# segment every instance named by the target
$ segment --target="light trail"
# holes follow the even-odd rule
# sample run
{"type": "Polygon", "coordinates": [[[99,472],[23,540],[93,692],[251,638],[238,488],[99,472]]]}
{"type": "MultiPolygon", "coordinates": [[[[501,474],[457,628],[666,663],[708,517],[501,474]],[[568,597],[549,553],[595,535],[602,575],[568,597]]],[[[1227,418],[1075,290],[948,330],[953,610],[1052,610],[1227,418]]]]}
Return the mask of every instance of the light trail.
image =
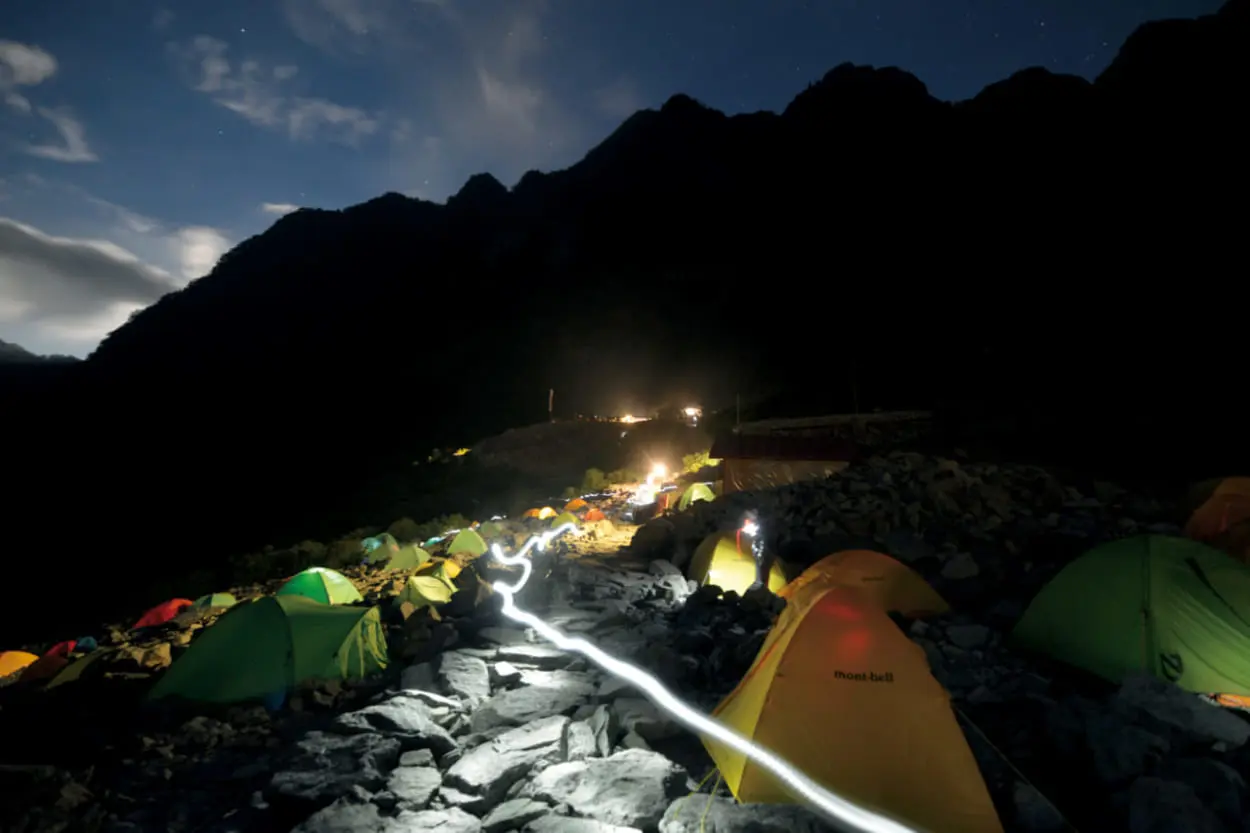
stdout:
{"type": "Polygon", "coordinates": [[[685,703],[665,688],[659,680],[645,671],[608,654],[585,639],[567,636],[535,615],[516,606],[513,598],[530,580],[533,568],[527,557],[534,548],[542,552],[551,540],[576,528],[576,524],[566,523],[531,539],[514,555],[506,556],[498,543],[491,546],[492,556],[504,565],[522,567],[521,579],[512,585],[497,580],[490,585],[503,601],[502,613],[514,621],[533,629],[545,639],[564,650],[579,653],[607,672],[631,684],[678,722],[697,734],[708,736],[737,751],[772,774],[840,829],[857,833],[922,833],[916,829],[862,807],[826,789],[771,751],[759,745],[685,703]]]}

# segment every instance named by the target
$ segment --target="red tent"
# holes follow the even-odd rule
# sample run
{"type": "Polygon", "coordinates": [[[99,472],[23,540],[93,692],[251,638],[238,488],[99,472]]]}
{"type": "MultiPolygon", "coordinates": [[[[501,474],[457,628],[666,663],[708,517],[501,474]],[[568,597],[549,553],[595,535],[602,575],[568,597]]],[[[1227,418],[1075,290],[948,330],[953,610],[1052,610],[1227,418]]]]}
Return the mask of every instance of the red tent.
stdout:
{"type": "Polygon", "coordinates": [[[175,598],[162,603],[150,609],[133,625],[132,629],[158,626],[167,623],[178,615],[185,609],[193,605],[193,601],[187,599],[175,598]]]}
{"type": "Polygon", "coordinates": [[[69,654],[73,652],[77,644],[76,640],[65,640],[54,645],[45,652],[43,656],[47,657],[52,656],[68,657],[69,654]]]}
{"type": "Polygon", "coordinates": [[[588,522],[604,520],[605,516],[603,512],[597,508],[592,508],[584,514],[583,520],[588,522]]]}

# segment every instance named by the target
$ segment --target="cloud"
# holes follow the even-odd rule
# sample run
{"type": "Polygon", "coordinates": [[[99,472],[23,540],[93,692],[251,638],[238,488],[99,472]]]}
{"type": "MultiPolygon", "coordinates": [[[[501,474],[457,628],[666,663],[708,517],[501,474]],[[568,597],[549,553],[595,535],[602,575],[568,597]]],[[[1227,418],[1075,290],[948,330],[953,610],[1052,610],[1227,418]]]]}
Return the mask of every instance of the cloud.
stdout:
{"type": "Polygon", "coordinates": [[[298,68],[290,65],[266,66],[255,60],[232,61],[226,56],[230,47],[223,41],[201,34],[187,43],[169,44],[170,51],[192,75],[194,89],[211,97],[213,101],[258,126],[282,130],[293,140],[310,140],[319,138],[354,146],[361,140],[377,132],[380,125],[379,118],[359,108],[342,105],[325,99],[295,96],[288,92],[288,83],[298,75],[298,68]]]}
{"type": "Polygon", "coordinates": [[[260,207],[263,212],[279,216],[291,213],[298,210],[299,206],[288,203],[276,203],[264,202],[260,207]]]}
{"type": "Polygon", "coordinates": [[[7,329],[21,325],[36,325],[63,339],[88,342],[102,337],[135,310],[144,307],[177,286],[170,273],[145,263],[129,251],[108,241],[55,237],[31,226],[0,217],[0,324],[7,329]]]}
{"type": "Polygon", "coordinates": [[[406,190],[449,194],[473,171],[449,169],[444,148],[455,148],[455,160],[489,168],[502,178],[517,177],[526,170],[571,163],[585,131],[581,120],[560,102],[541,72],[546,49],[545,21],[547,6],[542,0],[518,0],[505,4],[469,5],[441,0],[285,0],[285,12],[292,31],[305,42],[339,58],[364,55],[387,62],[409,110],[391,124],[393,174],[420,185],[406,190]],[[414,72],[414,65],[430,67],[429,73],[414,72]]]}
{"type": "Polygon", "coordinates": [[[606,115],[614,118],[625,119],[644,108],[645,104],[639,91],[630,79],[622,78],[609,85],[600,89],[595,92],[595,102],[600,111],[606,115]]]}
{"type": "Polygon", "coordinates": [[[89,147],[86,141],[84,128],[68,108],[50,108],[38,107],[37,112],[55,127],[60,136],[61,144],[46,144],[28,145],[26,150],[31,155],[50,160],[69,163],[98,162],[98,157],[89,147]]]}
{"type": "Polygon", "coordinates": [[[26,144],[23,149],[31,155],[54,161],[69,163],[96,162],[99,158],[88,146],[83,125],[68,107],[36,107],[21,89],[35,87],[54,76],[58,67],[56,58],[42,48],[11,41],[0,41],[0,97],[12,109],[24,115],[36,114],[50,123],[58,133],[59,143],[26,144]]]}

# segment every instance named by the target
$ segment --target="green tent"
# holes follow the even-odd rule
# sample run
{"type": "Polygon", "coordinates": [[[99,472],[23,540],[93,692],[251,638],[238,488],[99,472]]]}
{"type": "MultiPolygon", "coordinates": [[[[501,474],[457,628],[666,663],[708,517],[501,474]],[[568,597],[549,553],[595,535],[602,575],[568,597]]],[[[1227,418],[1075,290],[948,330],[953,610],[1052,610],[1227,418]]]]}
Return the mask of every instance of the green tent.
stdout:
{"type": "Polygon", "coordinates": [[[385,634],[377,608],[328,606],[296,595],[265,597],[235,607],[202,632],[149,691],[149,700],[177,696],[197,702],[234,703],[270,697],[312,680],[357,680],[384,669],[388,662],[385,634]]]}
{"type": "Polygon", "coordinates": [[[685,511],[693,503],[699,501],[713,501],[715,496],[711,489],[705,483],[695,483],[688,487],[682,494],[678,503],[678,507],[679,511],[685,511]]]}
{"type": "Polygon", "coordinates": [[[400,548],[398,541],[391,534],[384,532],[379,535],[363,539],[361,543],[364,554],[363,564],[384,564],[396,554],[400,548]]]}
{"type": "Polygon", "coordinates": [[[407,570],[414,569],[429,561],[432,557],[429,552],[415,544],[409,544],[400,547],[392,554],[389,561],[385,563],[384,568],[388,570],[407,570]]]}
{"type": "Polygon", "coordinates": [[[417,609],[427,606],[433,607],[448,602],[455,591],[455,587],[450,581],[434,575],[422,575],[409,578],[395,600],[396,605],[406,602],[413,604],[417,609]]]}
{"type": "Polygon", "coordinates": [[[506,530],[501,523],[494,521],[489,521],[482,524],[477,531],[484,540],[488,540],[500,538],[506,534],[506,530]]]}
{"type": "Polygon", "coordinates": [[[458,590],[453,580],[460,574],[460,567],[455,563],[444,560],[440,560],[435,563],[427,564],[424,569],[419,572],[419,577],[430,577],[442,583],[452,592],[458,590]]]}
{"type": "Polygon", "coordinates": [[[447,548],[446,552],[450,555],[464,552],[476,557],[485,554],[488,548],[486,542],[476,530],[470,529],[464,529],[458,533],[447,548]]]}
{"type": "Polygon", "coordinates": [[[570,512],[565,512],[552,519],[551,524],[551,529],[555,529],[565,524],[573,524],[575,529],[580,526],[580,521],[577,516],[570,512]]]}
{"type": "Polygon", "coordinates": [[[1159,535],[1144,535],[1111,542],[1090,550],[1060,571],[1037,595],[1011,634],[1017,644],[1049,655],[1114,682],[1135,671],[1148,671],[1194,693],[1250,695],[1250,568],[1219,551],[1189,539],[1159,535]]]}
{"type": "Polygon", "coordinates": [[[311,567],[290,578],[277,592],[277,596],[301,596],[326,604],[347,604],[362,600],[362,596],[351,581],[347,577],[336,571],[321,567],[311,567]]]}
{"type": "Polygon", "coordinates": [[[230,593],[215,593],[202,596],[195,600],[192,606],[193,610],[204,610],[218,608],[230,608],[237,604],[238,600],[230,593]]]}

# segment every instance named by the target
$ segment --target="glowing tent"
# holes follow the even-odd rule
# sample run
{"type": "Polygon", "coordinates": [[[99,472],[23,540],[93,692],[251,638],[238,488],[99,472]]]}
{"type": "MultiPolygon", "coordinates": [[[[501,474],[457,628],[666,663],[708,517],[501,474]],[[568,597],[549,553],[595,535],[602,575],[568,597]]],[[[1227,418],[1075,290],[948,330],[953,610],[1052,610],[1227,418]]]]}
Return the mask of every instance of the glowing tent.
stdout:
{"type": "Polygon", "coordinates": [[[201,634],[157,682],[148,695],[151,700],[175,696],[198,702],[234,703],[271,697],[308,681],[360,679],[385,668],[388,663],[385,636],[377,608],[330,606],[296,595],[266,597],[234,607],[201,634]]]}
{"type": "Polygon", "coordinates": [[[1188,538],[1144,534],[1097,546],[1066,566],[1036,596],[1011,634],[1017,644],[1046,654],[1116,683],[1129,673],[1143,671],[1171,681],[1188,690],[1208,694],[1250,695],[1250,567],[1225,554],[1188,538]]]}
{"type": "Polygon", "coordinates": [[[385,564],[384,569],[389,570],[410,570],[415,569],[428,562],[432,557],[429,552],[414,543],[401,546],[392,553],[389,561],[385,564]]]}
{"type": "Polygon", "coordinates": [[[1221,480],[1214,487],[1211,493],[1191,515],[1185,527],[1186,534],[1198,541],[1202,541],[1244,561],[1250,561],[1250,478],[1235,477],[1221,480]]]}
{"type": "Polygon", "coordinates": [[[540,517],[540,509],[536,508],[532,508],[525,511],[522,516],[523,519],[538,518],[540,517]]]}
{"type": "Polygon", "coordinates": [[[814,588],[844,586],[860,588],[883,609],[915,618],[924,615],[935,615],[947,612],[950,606],[918,573],[890,556],[869,550],[849,550],[836,553],[819,560],[776,594],[788,600],[807,595],[814,588]]]}
{"type": "Polygon", "coordinates": [[[239,602],[231,593],[214,593],[202,596],[195,600],[191,606],[192,609],[199,610],[207,610],[232,607],[239,602]]]}
{"type": "Polygon", "coordinates": [[[428,562],[416,571],[416,575],[432,577],[445,584],[454,591],[456,587],[453,581],[458,577],[462,570],[461,566],[455,561],[438,559],[428,562]]]}
{"type": "Polygon", "coordinates": [[[605,514],[599,509],[595,507],[591,507],[583,516],[583,521],[588,522],[600,521],[606,518],[605,514]]]}
{"type": "Polygon", "coordinates": [[[553,518],[558,514],[555,509],[549,506],[539,509],[537,517],[541,520],[547,520],[545,519],[553,518]]]}
{"type": "Polygon", "coordinates": [[[0,652],[0,678],[16,674],[37,661],[39,657],[33,653],[17,650],[0,652]]]}
{"type": "Polygon", "coordinates": [[[395,603],[400,604],[408,602],[418,609],[428,606],[433,607],[448,602],[455,591],[454,585],[438,576],[432,575],[416,575],[408,578],[403,588],[395,598],[395,603]]]}
{"type": "Polygon", "coordinates": [[[564,505],[564,512],[574,512],[585,509],[589,506],[588,502],[581,498],[575,498],[564,505]]]}
{"type": "MultiPolygon", "coordinates": [[[[806,609],[787,605],[745,678],[713,713],[721,722],[772,750],[819,783],[860,803],[930,833],[1001,833],[1002,827],[973,755],[951,709],[948,694],[930,672],[923,650],[906,637],[872,597],[856,587],[824,588],[806,609]]],[[[735,797],[743,803],[795,803],[795,799],[769,774],[735,751],[704,737],[703,742],[735,797]]]]}
{"type": "Polygon", "coordinates": [[[695,483],[688,487],[682,494],[678,503],[678,507],[679,511],[685,511],[693,503],[699,501],[710,501],[714,500],[715,496],[711,489],[704,483],[695,483]]]}
{"type": "Polygon", "coordinates": [[[459,532],[448,546],[446,552],[450,555],[461,553],[466,553],[473,556],[478,557],[486,553],[488,548],[485,540],[475,529],[464,529],[459,532]]]}
{"type": "Polygon", "coordinates": [[[362,596],[350,579],[336,571],[321,567],[311,567],[291,577],[276,593],[277,596],[300,596],[328,605],[348,604],[362,600],[362,596]]]}
{"type": "MultiPolygon", "coordinates": [[[[689,578],[701,584],[715,585],[727,592],[732,590],[740,594],[745,592],[757,579],[757,565],[746,541],[739,543],[739,534],[736,530],[709,535],[695,551],[687,572],[689,578]]],[[[786,580],[779,564],[774,561],[767,578],[767,588],[775,593],[786,585],[786,580]]]]}
{"type": "Polygon", "coordinates": [[[384,563],[393,558],[400,548],[399,542],[391,534],[384,532],[379,535],[363,539],[362,546],[365,556],[363,560],[364,564],[384,563]]]}
{"type": "Polygon", "coordinates": [[[567,523],[573,524],[575,528],[580,527],[581,521],[577,516],[570,512],[565,512],[551,519],[551,528],[555,529],[567,523]]]}
{"type": "Polygon", "coordinates": [[[184,610],[193,605],[193,601],[188,599],[176,598],[162,603],[150,609],[141,616],[132,627],[132,630],[163,625],[176,617],[184,610]]]}

